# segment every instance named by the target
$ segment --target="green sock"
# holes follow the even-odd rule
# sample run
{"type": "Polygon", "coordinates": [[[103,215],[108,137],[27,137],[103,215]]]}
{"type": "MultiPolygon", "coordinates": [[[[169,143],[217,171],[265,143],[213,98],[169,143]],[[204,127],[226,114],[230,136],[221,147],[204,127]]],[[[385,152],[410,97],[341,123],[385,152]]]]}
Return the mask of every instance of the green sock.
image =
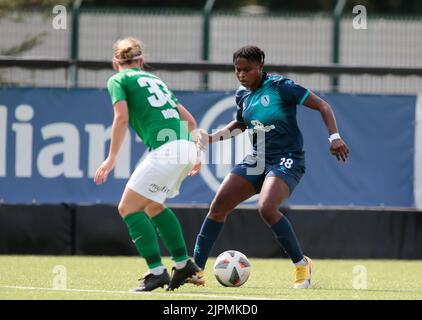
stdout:
{"type": "Polygon", "coordinates": [[[179,222],[177,218],[172,210],[168,208],[166,209],[151,219],[152,222],[157,229],[158,233],[163,241],[163,242],[172,255],[172,259],[176,262],[182,261],[188,259],[187,251],[181,227],[179,222]]]}
{"type": "Polygon", "coordinates": [[[136,247],[139,254],[144,257],[149,268],[150,269],[154,268],[158,266],[163,265],[161,259],[159,246],[157,236],[153,226],[149,217],[143,212],[137,212],[126,215],[123,219],[127,226],[129,231],[129,234],[136,247]]]}

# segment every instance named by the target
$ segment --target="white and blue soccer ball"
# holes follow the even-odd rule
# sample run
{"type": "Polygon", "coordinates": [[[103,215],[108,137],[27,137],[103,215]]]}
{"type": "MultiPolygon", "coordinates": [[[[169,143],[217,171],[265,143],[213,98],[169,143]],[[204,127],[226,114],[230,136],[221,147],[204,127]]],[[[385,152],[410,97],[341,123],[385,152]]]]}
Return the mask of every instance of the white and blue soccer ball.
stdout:
{"type": "Polygon", "coordinates": [[[238,287],[244,284],[248,279],[250,275],[250,271],[251,267],[250,263],[247,257],[242,253],[238,251],[234,250],[229,250],[220,254],[216,259],[214,266],[214,274],[219,283],[227,287],[238,287]]]}

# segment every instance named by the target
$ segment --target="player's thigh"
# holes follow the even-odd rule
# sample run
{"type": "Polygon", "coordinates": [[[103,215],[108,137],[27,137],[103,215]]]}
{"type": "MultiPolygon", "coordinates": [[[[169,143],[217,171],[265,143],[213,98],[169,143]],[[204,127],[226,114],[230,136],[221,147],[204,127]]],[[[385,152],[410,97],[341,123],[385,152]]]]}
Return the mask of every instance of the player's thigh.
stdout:
{"type": "Polygon", "coordinates": [[[275,176],[267,176],[264,181],[261,191],[258,203],[258,207],[261,212],[265,212],[269,211],[278,210],[282,203],[288,198],[290,194],[290,190],[288,185],[282,178],[275,176]]]}
{"type": "Polygon", "coordinates": [[[304,157],[303,154],[299,154],[288,158],[284,157],[281,158],[282,162],[273,166],[267,173],[266,177],[263,183],[258,204],[261,213],[264,212],[278,210],[284,201],[288,199],[300,181],[305,171],[304,157]]]}
{"type": "MultiPolygon", "coordinates": [[[[178,149],[190,144],[176,141],[166,144],[150,152],[146,158],[140,163],[132,174],[126,186],[128,188],[142,196],[155,202],[163,204],[167,198],[172,197],[178,194],[182,174],[188,175],[187,172],[193,165],[188,161],[183,162],[178,159],[180,153],[178,149]]],[[[195,146],[192,142],[191,145],[195,148],[195,146]]]]}
{"type": "Polygon", "coordinates": [[[127,187],[126,187],[124,191],[118,207],[120,215],[124,217],[129,214],[134,212],[143,211],[150,205],[155,202],[143,196],[127,187]]]}
{"type": "Polygon", "coordinates": [[[224,180],[220,186],[215,197],[212,202],[210,210],[210,214],[224,214],[226,215],[237,206],[237,205],[255,195],[256,191],[255,187],[247,180],[243,177],[233,173],[230,173],[224,180]]]}

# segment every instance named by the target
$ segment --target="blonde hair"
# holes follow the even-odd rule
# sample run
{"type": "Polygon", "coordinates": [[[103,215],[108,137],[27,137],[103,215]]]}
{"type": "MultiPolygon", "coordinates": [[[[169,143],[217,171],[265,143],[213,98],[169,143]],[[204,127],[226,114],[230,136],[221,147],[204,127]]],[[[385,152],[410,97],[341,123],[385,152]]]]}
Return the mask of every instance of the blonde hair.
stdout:
{"type": "Polygon", "coordinates": [[[120,64],[124,64],[133,62],[133,60],[141,59],[143,56],[142,50],[143,46],[141,42],[137,39],[133,37],[126,37],[128,38],[118,40],[114,43],[113,47],[114,51],[114,60],[120,64]]]}

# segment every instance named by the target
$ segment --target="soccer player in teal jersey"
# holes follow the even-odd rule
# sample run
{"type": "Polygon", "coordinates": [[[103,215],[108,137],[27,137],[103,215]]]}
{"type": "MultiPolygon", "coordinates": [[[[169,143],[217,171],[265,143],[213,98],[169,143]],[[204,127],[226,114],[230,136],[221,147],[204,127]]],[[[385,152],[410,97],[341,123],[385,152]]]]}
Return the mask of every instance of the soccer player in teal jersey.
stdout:
{"type": "MultiPolygon", "coordinates": [[[[241,132],[248,130],[253,144],[252,152],[226,176],[212,202],[207,216],[197,237],[194,252],[194,258],[197,265],[204,270],[207,259],[229,213],[240,203],[256,194],[260,194],[258,205],[259,213],[272,230],[280,244],[295,265],[295,275],[294,288],[304,289],[309,287],[311,280],[312,260],[304,255],[289,220],[279,212],[279,207],[291,194],[305,172],[305,164],[303,148],[303,139],[296,120],[296,105],[303,105],[319,111],[328,131],[331,153],[340,161],[346,162],[349,152],[348,146],[340,137],[332,109],[329,104],[310,91],[281,76],[268,74],[263,71],[265,53],[256,46],[245,46],[236,51],[233,56],[236,75],[241,85],[236,93],[237,115],[235,120],[211,135],[201,131],[199,139],[201,148],[205,148],[208,143],[228,139],[241,132]]],[[[202,271],[188,281],[195,284],[204,284],[206,280],[202,271]]]]}
{"type": "Polygon", "coordinates": [[[114,109],[114,119],[112,127],[110,150],[107,158],[97,170],[94,180],[97,184],[103,183],[114,166],[129,124],[151,151],[132,174],[127,184],[118,207],[119,212],[127,226],[130,235],[140,255],[144,257],[149,269],[147,273],[142,279],[139,287],[134,291],[151,291],[159,287],[168,286],[168,290],[173,290],[183,284],[187,278],[195,274],[199,269],[188,256],[186,246],[179,221],[171,209],[164,206],[164,201],[178,194],[181,183],[188,174],[193,175],[199,170],[198,155],[195,143],[191,141],[189,131],[193,132],[196,126],[194,118],[178,101],[163,81],[156,76],[142,69],[144,62],[140,40],[131,37],[115,42],[113,66],[117,73],[108,80],[108,89],[114,109]],[[175,263],[171,279],[162,262],[156,233],[155,228],[171,254],[175,263]],[[182,121],[188,122],[188,129],[182,121]]]}

